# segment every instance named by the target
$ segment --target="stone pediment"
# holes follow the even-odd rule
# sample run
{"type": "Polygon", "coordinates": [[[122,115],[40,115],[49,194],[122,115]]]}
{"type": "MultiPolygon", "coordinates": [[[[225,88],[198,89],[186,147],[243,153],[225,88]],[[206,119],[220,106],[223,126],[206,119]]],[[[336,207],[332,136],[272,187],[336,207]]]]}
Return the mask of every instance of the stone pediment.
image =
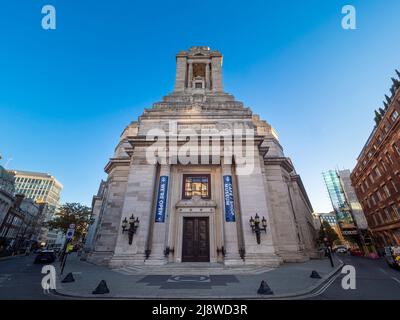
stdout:
{"type": "Polygon", "coordinates": [[[215,201],[210,199],[203,199],[199,196],[194,196],[190,199],[183,199],[177,202],[176,205],[177,208],[198,207],[217,207],[217,205],[215,201]]]}
{"type": "Polygon", "coordinates": [[[206,46],[194,46],[190,48],[189,49],[189,54],[195,56],[206,56],[210,54],[210,48],[206,46]]]}

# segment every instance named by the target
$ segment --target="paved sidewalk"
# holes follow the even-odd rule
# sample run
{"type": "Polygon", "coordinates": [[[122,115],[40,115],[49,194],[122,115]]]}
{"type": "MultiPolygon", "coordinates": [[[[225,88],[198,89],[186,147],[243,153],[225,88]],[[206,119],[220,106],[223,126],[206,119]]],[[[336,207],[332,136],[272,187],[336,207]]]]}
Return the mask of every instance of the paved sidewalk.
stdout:
{"type": "Polygon", "coordinates": [[[2,261],[12,259],[14,258],[26,256],[25,254],[19,254],[17,255],[12,255],[0,257],[0,261],[2,261]]]}
{"type": "Polygon", "coordinates": [[[188,299],[192,298],[213,299],[224,299],[285,298],[305,294],[314,290],[323,284],[341,268],[342,262],[335,258],[335,267],[332,268],[328,259],[318,260],[312,260],[302,263],[287,263],[278,268],[272,269],[266,267],[266,272],[259,274],[216,274],[206,275],[193,269],[192,276],[184,275],[180,276],[164,275],[145,275],[141,274],[133,275],[126,275],[107,268],[80,261],[76,255],[70,255],[68,259],[63,275],[59,275],[59,263],[55,263],[57,270],[57,286],[56,293],[62,295],[78,298],[98,298],[102,299],[117,298],[146,299],[188,299]],[[100,295],[93,295],[92,292],[97,286],[101,280],[105,280],[111,293],[100,295]],[[265,280],[275,295],[258,295],[257,291],[262,280],[265,280]],[[75,281],[68,283],[61,283],[61,281],[69,272],[73,273],[75,281]],[[323,279],[314,279],[309,277],[312,270],[316,270],[323,279]]]}

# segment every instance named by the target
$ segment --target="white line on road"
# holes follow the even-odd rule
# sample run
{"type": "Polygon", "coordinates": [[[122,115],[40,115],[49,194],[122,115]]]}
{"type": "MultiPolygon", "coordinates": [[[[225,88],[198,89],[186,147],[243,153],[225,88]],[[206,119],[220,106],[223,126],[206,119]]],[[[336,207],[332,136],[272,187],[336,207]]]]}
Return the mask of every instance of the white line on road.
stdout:
{"type": "Polygon", "coordinates": [[[385,269],[380,268],[379,269],[379,270],[387,275],[389,274],[384,270],[385,269]]]}
{"type": "MultiPolygon", "coordinates": [[[[384,270],[385,269],[379,268],[379,270],[389,276],[390,276],[389,273],[384,270]]],[[[391,279],[392,279],[400,284],[400,280],[394,277],[391,277],[391,279]]]]}

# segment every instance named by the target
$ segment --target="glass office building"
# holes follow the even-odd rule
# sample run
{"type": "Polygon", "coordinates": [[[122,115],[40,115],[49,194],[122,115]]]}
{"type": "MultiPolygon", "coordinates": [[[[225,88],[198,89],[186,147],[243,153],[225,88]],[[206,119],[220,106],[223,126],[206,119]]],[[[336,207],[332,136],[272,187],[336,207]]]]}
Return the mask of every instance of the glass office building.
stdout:
{"type": "Polygon", "coordinates": [[[340,178],[335,170],[330,170],[322,173],[328,192],[330,198],[337,218],[338,223],[342,222],[348,224],[353,224],[353,220],[350,213],[344,210],[347,206],[347,204],[342,186],[340,182],[340,178]]]}

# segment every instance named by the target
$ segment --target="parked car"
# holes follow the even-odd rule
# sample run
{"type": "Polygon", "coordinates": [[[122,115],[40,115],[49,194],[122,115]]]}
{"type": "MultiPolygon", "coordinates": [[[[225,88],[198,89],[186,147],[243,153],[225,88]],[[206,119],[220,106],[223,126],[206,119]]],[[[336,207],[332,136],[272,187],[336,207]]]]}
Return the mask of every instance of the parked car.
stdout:
{"type": "Polygon", "coordinates": [[[399,260],[400,255],[397,254],[399,250],[399,249],[389,247],[385,247],[384,250],[385,254],[384,256],[385,260],[390,267],[395,269],[400,270],[400,258],[399,260]]]}
{"type": "Polygon", "coordinates": [[[363,253],[358,249],[350,249],[350,254],[353,256],[363,256],[363,253]]]}
{"type": "Polygon", "coordinates": [[[56,259],[55,254],[53,250],[42,250],[36,257],[34,261],[35,264],[44,263],[53,263],[55,260],[56,259]]]}
{"type": "Polygon", "coordinates": [[[347,253],[347,251],[348,251],[346,247],[338,247],[334,250],[338,253],[347,253]]]}

